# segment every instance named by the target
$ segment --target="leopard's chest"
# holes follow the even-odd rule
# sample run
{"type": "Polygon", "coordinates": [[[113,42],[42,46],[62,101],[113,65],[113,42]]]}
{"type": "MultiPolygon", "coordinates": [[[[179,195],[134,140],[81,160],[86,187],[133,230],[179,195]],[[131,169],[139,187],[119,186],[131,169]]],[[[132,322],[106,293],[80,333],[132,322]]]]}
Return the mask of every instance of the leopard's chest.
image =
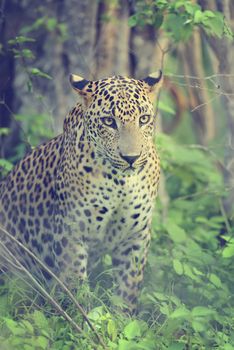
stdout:
{"type": "Polygon", "coordinates": [[[94,248],[100,246],[104,248],[115,245],[122,240],[128,235],[130,236],[135,232],[141,229],[150,220],[154,199],[151,193],[150,177],[148,171],[143,171],[138,174],[132,174],[124,176],[119,176],[110,172],[97,171],[97,170],[88,173],[85,177],[78,177],[73,181],[71,181],[67,190],[68,197],[66,202],[67,212],[66,221],[72,228],[73,232],[78,238],[86,241],[86,243],[94,248]]]}

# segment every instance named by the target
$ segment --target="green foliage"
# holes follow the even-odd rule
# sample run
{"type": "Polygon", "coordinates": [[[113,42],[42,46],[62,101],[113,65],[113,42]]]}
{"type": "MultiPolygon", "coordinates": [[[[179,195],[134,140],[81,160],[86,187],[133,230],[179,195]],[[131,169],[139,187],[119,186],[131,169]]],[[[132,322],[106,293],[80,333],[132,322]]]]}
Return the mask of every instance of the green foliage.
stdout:
{"type": "Polygon", "coordinates": [[[22,27],[20,31],[20,35],[8,40],[8,45],[7,49],[14,53],[14,58],[18,59],[28,79],[27,84],[29,93],[33,91],[33,78],[40,78],[53,79],[50,75],[42,71],[42,68],[34,67],[34,63],[36,60],[36,55],[34,52],[36,47],[38,35],[46,35],[47,33],[54,34],[54,37],[61,43],[67,40],[68,36],[66,23],[60,23],[56,17],[43,16],[38,18],[35,22],[30,25],[22,27]]]}
{"type": "Polygon", "coordinates": [[[45,73],[40,70],[41,69],[35,68],[30,68],[30,73],[35,76],[43,77],[48,79],[52,79],[52,77],[45,73]]]}
{"type": "MultiPolygon", "coordinates": [[[[99,287],[100,279],[97,279],[97,285],[92,293],[83,286],[79,288],[77,298],[89,312],[88,315],[110,350],[164,350],[168,349],[175,350],[197,349],[210,350],[216,349],[223,350],[234,349],[234,302],[233,298],[234,274],[233,262],[234,250],[233,228],[229,228],[221,204],[223,189],[222,179],[216,167],[216,162],[209,152],[195,147],[176,143],[171,137],[162,134],[158,138],[158,148],[160,152],[170,201],[166,216],[162,213],[164,209],[158,200],[154,217],[151,247],[146,272],[144,285],[140,298],[140,314],[134,319],[129,318],[104,305],[100,298],[107,300],[114,299],[99,287]]],[[[40,311],[32,307],[24,307],[24,315],[12,305],[19,299],[10,297],[16,287],[10,287],[8,298],[0,297],[0,305],[2,317],[0,323],[0,342],[8,350],[30,349],[32,345],[37,349],[63,350],[76,349],[93,350],[92,340],[94,335],[85,324],[83,338],[73,330],[65,320],[58,315],[51,315],[50,306],[46,305],[40,311]],[[3,307],[4,303],[10,303],[11,307],[3,307]]],[[[79,325],[83,322],[80,316],[71,305],[68,310],[79,325]]],[[[110,269],[110,262],[107,256],[103,261],[107,268],[110,269]]]]}
{"type": "MultiPolygon", "coordinates": [[[[1,176],[5,176],[12,168],[13,166],[12,162],[6,159],[2,158],[0,158],[0,174],[1,174],[0,178],[1,180],[1,176]]],[[[10,132],[10,130],[11,129],[3,127],[5,128],[0,128],[0,143],[1,141],[1,136],[7,136],[10,132]]]]}
{"type": "MultiPolygon", "coordinates": [[[[13,168],[13,163],[17,161],[23,157],[28,149],[35,147],[42,143],[42,142],[52,138],[54,135],[52,124],[52,119],[50,115],[44,114],[37,114],[33,113],[22,115],[18,114],[13,116],[16,121],[21,123],[19,130],[20,138],[25,141],[16,146],[14,152],[14,156],[10,159],[0,158],[0,178],[6,176],[9,171],[13,168]]],[[[10,128],[0,128],[0,136],[7,136],[10,132],[10,128]]]]}
{"type": "Polygon", "coordinates": [[[52,77],[45,73],[40,70],[39,68],[31,67],[28,65],[26,65],[26,62],[30,62],[36,59],[31,47],[24,47],[24,45],[30,44],[35,42],[36,40],[33,38],[24,36],[20,35],[22,36],[18,36],[13,39],[8,40],[9,48],[14,54],[14,58],[16,59],[20,59],[24,64],[24,70],[25,72],[28,76],[28,87],[30,92],[32,89],[32,82],[31,80],[33,76],[40,77],[48,79],[52,79],[52,77]]]}
{"type": "Polygon", "coordinates": [[[43,142],[41,141],[46,141],[54,136],[52,125],[52,121],[50,116],[46,114],[38,114],[33,113],[29,114],[22,115],[18,114],[14,116],[16,121],[21,122],[22,128],[21,126],[20,132],[22,140],[27,140],[27,143],[20,143],[16,148],[16,155],[14,159],[15,160],[21,159],[24,155],[29,146],[33,148],[37,146],[43,142]]]}
{"type": "Polygon", "coordinates": [[[1,158],[0,159],[0,167],[1,175],[4,176],[13,168],[13,166],[12,162],[9,161],[5,159],[1,158]]]}
{"type": "Polygon", "coordinates": [[[33,33],[37,31],[42,29],[56,34],[59,38],[59,40],[63,42],[64,41],[68,38],[67,27],[65,23],[60,23],[56,17],[50,17],[46,15],[45,16],[39,17],[33,24],[28,26],[24,26],[21,30],[22,35],[25,35],[29,33],[33,33]]]}
{"type": "Polygon", "coordinates": [[[234,324],[232,316],[234,311],[233,288],[234,284],[233,263],[233,238],[234,230],[227,225],[226,217],[222,207],[221,200],[223,193],[223,187],[222,180],[213,158],[208,151],[193,147],[178,145],[171,137],[160,135],[158,142],[166,178],[167,188],[171,199],[166,218],[163,219],[163,209],[158,202],[153,225],[153,240],[151,247],[147,272],[149,280],[149,285],[142,294],[142,302],[144,310],[148,307],[153,319],[157,319],[158,336],[162,337],[163,341],[160,349],[166,346],[174,349],[173,340],[175,336],[184,350],[186,345],[190,349],[219,349],[232,348],[234,341],[234,324]],[[226,232],[221,237],[220,232],[226,232]]]}
{"type": "Polygon", "coordinates": [[[13,350],[20,350],[22,349],[27,350],[31,350],[35,349],[40,350],[44,350],[48,349],[49,341],[49,334],[47,330],[48,324],[45,317],[42,312],[36,311],[31,315],[31,320],[23,319],[19,321],[14,321],[13,319],[5,317],[1,319],[2,324],[1,335],[0,334],[1,345],[3,349],[13,350]],[[41,319],[45,320],[43,326],[41,323],[41,319]]]}
{"type": "Polygon", "coordinates": [[[200,5],[189,0],[177,0],[173,1],[161,0],[150,1],[138,0],[136,3],[136,13],[129,18],[129,24],[131,27],[138,26],[152,25],[157,29],[162,28],[169,37],[175,42],[188,40],[192,33],[195,26],[199,26],[205,30],[210,35],[214,35],[220,38],[224,35],[230,39],[233,39],[233,35],[232,31],[225,21],[223,14],[217,11],[202,10],[200,5]]]}
{"type": "MultiPolygon", "coordinates": [[[[88,315],[110,350],[215,350],[234,350],[234,266],[234,231],[222,206],[222,200],[225,193],[221,175],[217,168],[218,158],[207,149],[194,145],[184,145],[175,141],[173,137],[162,134],[158,136],[157,141],[166,182],[166,190],[169,197],[169,205],[165,208],[163,202],[158,201],[154,215],[152,230],[152,239],[143,288],[140,298],[140,311],[136,318],[130,318],[117,312],[114,308],[110,309],[102,302],[111,300],[116,307],[120,302],[117,297],[110,296],[110,292],[101,286],[101,277],[97,278],[97,284],[94,291],[89,291],[81,285],[76,297],[88,311],[88,315]]],[[[29,298],[22,291],[17,298],[17,284],[12,281],[7,290],[0,286],[0,350],[70,350],[74,349],[93,350],[94,335],[71,304],[68,308],[68,312],[79,325],[83,325],[83,335],[77,334],[66,321],[46,304],[39,307],[29,302],[29,298]]],[[[152,25],[162,30],[175,42],[188,40],[195,27],[199,26],[211,36],[234,38],[221,12],[203,11],[199,5],[189,0],[168,1],[164,0],[147,1],[137,0],[136,5],[136,13],[128,19],[130,26],[139,26],[152,25]]],[[[24,66],[28,79],[28,91],[33,93],[33,78],[51,79],[51,77],[36,66],[34,48],[36,33],[41,32],[55,33],[61,42],[67,39],[66,25],[53,17],[42,16],[31,25],[22,28],[20,35],[7,41],[16,58],[28,64],[24,66]]],[[[22,124],[21,139],[34,146],[53,136],[48,123],[50,116],[42,114],[29,113],[24,115],[15,115],[16,120],[22,124]]],[[[159,109],[172,117],[175,113],[173,104],[165,98],[159,102],[159,109]]],[[[0,167],[5,169],[5,173],[11,169],[13,162],[0,158],[0,167]]],[[[22,158],[25,152],[25,145],[23,141],[17,148],[16,158],[22,158]]],[[[110,256],[105,256],[103,263],[111,275],[110,256]]],[[[9,129],[3,127],[0,131],[1,138],[9,133],[9,129]]],[[[102,348],[97,344],[97,350],[102,348]]]]}

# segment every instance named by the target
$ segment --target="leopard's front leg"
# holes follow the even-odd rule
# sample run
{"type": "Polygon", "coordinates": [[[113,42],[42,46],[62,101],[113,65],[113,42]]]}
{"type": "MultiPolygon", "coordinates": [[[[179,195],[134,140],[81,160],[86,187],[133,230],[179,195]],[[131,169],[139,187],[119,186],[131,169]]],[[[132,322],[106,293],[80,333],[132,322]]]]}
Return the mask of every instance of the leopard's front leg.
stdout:
{"type": "Polygon", "coordinates": [[[57,252],[57,261],[59,268],[59,277],[69,288],[76,289],[79,283],[87,279],[87,261],[88,257],[87,246],[80,240],[71,239],[71,236],[69,241],[66,239],[65,247],[62,246],[64,239],[60,242],[55,240],[53,248],[55,255],[57,252]]]}
{"type": "Polygon", "coordinates": [[[142,282],[144,269],[146,262],[148,249],[150,241],[150,229],[147,227],[145,230],[132,235],[113,250],[113,257],[112,261],[114,269],[114,276],[117,287],[116,294],[122,298],[127,309],[123,310],[132,313],[136,312],[137,299],[140,283],[142,282]]]}

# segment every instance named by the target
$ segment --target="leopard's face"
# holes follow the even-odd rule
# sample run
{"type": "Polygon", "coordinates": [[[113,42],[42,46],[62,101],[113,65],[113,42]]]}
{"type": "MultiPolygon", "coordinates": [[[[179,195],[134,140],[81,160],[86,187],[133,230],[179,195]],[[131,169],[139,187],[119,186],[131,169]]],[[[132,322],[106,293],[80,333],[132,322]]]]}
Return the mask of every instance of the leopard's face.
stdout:
{"type": "Polygon", "coordinates": [[[84,97],[84,113],[83,118],[85,130],[98,155],[111,163],[113,167],[117,168],[125,172],[133,172],[143,167],[147,163],[154,133],[155,119],[154,110],[152,102],[152,92],[156,90],[156,84],[158,90],[162,75],[160,71],[159,77],[150,76],[142,80],[131,79],[118,76],[106,79],[91,82],[79,77],[72,75],[71,80],[72,86],[84,97]]]}
{"type": "Polygon", "coordinates": [[[100,156],[106,159],[116,168],[126,171],[133,171],[145,165],[148,159],[149,143],[151,143],[154,132],[154,115],[153,106],[149,99],[142,83],[129,79],[119,80],[114,79],[97,88],[95,97],[84,115],[85,121],[85,128],[90,139],[100,156]]]}

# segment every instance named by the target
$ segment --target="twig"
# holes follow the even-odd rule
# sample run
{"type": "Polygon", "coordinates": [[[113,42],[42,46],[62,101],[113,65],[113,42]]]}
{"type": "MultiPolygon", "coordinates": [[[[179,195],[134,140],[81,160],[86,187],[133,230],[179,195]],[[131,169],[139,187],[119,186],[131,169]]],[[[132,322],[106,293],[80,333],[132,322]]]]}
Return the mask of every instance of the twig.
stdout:
{"type": "Polygon", "coordinates": [[[15,263],[21,271],[23,271],[36,286],[40,291],[49,301],[64,317],[79,333],[80,333],[84,332],[82,330],[66,312],[62,308],[49,294],[32,275],[20,262],[11,252],[0,240],[0,244],[7,253],[13,260],[14,261],[14,265],[15,267],[15,263]]]}
{"type": "Polygon", "coordinates": [[[189,75],[177,75],[172,73],[168,73],[166,74],[165,75],[165,76],[179,78],[187,78],[197,80],[210,80],[216,77],[220,78],[221,77],[233,77],[234,79],[234,74],[223,74],[219,73],[208,76],[202,77],[193,76],[189,75]]]}
{"type": "Polygon", "coordinates": [[[66,286],[49,268],[35,255],[26,247],[8,232],[1,226],[0,227],[0,228],[4,234],[13,241],[26,252],[47,272],[55,279],[58,284],[70,298],[73,302],[79,311],[82,315],[84,319],[87,323],[92,331],[93,331],[99,342],[105,350],[106,346],[103,340],[97,332],[86,314],[81,306],[77,301],[74,296],[71,292],[66,286]]]}
{"type": "Polygon", "coordinates": [[[198,105],[191,110],[190,111],[191,113],[204,106],[213,101],[222,95],[223,94],[219,94],[219,95],[213,97],[208,100],[208,101],[198,105]]]}
{"type": "Polygon", "coordinates": [[[201,196],[205,194],[214,194],[212,195],[218,194],[218,191],[212,190],[206,189],[208,190],[205,190],[191,194],[186,195],[177,197],[178,198],[174,198],[174,201],[177,201],[184,200],[197,197],[201,196]]]}
{"type": "Polygon", "coordinates": [[[232,230],[230,225],[228,219],[223,203],[223,202],[220,198],[219,200],[220,210],[224,219],[225,225],[228,233],[229,233],[230,235],[232,230]]]}
{"type": "Polygon", "coordinates": [[[230,96],[234,96],[234,93],[228,93],[224,91],[221,90],[219,85],[219,87],[217,87],[217,90],[209,88],[203,88],[197,84],[195,85],[183,83],[177,82],[179,81],[174,81],[172,80],[173,83],[178,85],[181,86],[189,87],[201,90],[205,90],[211,92],[213,92],[217,94],[222,95],[229,97],[230,96]]]}

